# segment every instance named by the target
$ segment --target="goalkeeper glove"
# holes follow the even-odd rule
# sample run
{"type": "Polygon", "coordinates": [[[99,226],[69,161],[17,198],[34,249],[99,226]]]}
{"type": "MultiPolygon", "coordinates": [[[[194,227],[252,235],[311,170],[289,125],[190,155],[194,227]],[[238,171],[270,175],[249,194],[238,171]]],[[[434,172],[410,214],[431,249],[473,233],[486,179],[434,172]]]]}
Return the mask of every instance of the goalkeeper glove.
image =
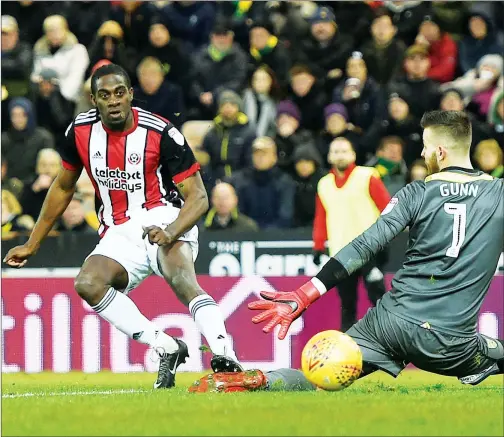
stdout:
{"type": "Polygon", "coordinates": [[[320,297],[320,293],[310,280],[309,282],[292,292],[270,292],[264,291],[260,293],[261,297],[266,300],[255,301],[248,304],[248,308],[252,310],[262,310],[264,311],[252,318],[252,322],[256,324],[266,320],[271,319],[263,328],[263,332],[268,333],[277,325],[280,325],[280,330],[278,334],[278,339],[284,339],[290,326],[308,307],[312,303],[320,297]]]}

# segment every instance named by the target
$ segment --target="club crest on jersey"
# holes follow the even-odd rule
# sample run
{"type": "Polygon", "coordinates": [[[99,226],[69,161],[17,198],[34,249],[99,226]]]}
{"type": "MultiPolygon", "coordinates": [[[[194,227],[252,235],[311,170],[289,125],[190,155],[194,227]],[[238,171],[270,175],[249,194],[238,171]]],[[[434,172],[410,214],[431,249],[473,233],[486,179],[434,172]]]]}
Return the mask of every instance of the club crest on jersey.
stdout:
{"type": "Polygon", "coordinates": [[[133,165],[136,165],[140,163],[141,162],[141,158],[140,154],[134,152],[130,154],[128,158],[128,162],[133,165]]]}

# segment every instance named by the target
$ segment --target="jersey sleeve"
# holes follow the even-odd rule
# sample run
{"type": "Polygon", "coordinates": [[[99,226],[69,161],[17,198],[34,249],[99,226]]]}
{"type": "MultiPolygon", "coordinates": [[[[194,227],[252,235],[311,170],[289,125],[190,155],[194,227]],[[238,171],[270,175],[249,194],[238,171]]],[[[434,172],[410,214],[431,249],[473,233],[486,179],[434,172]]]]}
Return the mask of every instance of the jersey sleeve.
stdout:
{"type": "Polygon", "coordinates": [[[411,183],[399,191],[390,201],[374,224],[335,255],[336,260],[351,274],[363,266],[368,262],[402,231],[413,223],[423,201],[425,184],[419,181],[411,183]]]}
{"type": "Polygon", "coordinates": [[[169,176],[176,185],[200,170],[200,166],[187,142],[181,132],[170,123],[165,129],[162,135],[161,140],[160,152],[161,156],[161,162],[164,174],[169,173],[169,176]]]}
{"type": "Polygon", "coordinates": [[[72,171],[78,171],[82,169],[82,162],[78,153],[76,144],[74,127],[73,122],[68,127],[65,133],[65,137],[63,141],[58,144],[57,150],[60,155],[62,160],[62,164],[65,169],[72,171]]]}

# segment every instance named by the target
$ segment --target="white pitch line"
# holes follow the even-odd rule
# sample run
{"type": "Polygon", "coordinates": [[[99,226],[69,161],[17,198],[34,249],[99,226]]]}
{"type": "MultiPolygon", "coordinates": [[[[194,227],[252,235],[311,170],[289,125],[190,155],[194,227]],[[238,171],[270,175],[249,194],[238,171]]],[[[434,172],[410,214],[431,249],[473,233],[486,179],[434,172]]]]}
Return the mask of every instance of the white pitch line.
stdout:
{"type": "Polygon", "coordinates": [[[1,399],[12,398],[39,397],[66,396],[79,396],[102,395],[132,394],[137,393],[145,393],[149,390],[139,390],[131,389],[129,390],[118,390],[96,391],[88,391],[60,392],[54,392],[46,393],[42,392],[38,393],[31,393],[3,394],[1,399]]]}

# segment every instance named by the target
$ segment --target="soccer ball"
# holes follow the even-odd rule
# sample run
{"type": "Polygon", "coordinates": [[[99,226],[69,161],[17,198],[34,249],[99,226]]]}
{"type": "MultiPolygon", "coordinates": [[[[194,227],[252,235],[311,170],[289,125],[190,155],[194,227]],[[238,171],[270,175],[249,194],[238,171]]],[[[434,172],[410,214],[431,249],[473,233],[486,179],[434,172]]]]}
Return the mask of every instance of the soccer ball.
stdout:
{"type": "Polygon", "coordinates": [[[349,336],[341,332],[334,330],[328,330],[319,333],[312,337],[305,346],[302,353],[302,370],[307,379],[312,383],[323,390],[332,391],[342,390],[352,384],[359,376],[362,370],[362,356],[360,348],[354,340],[349,336]]]}

